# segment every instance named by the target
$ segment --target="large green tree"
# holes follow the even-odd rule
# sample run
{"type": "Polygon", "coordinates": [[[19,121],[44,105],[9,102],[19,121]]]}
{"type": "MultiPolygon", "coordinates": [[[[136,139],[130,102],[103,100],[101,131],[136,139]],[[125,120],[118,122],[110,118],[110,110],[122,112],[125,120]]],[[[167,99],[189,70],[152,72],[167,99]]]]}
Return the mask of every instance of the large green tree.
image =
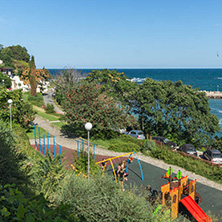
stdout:
{"type": "Polygon", "coordinates": [[[95,82],[79,81],[66,89],[64,92],[66,98],[62,104],[64,109],[66,113],[66,118],[69,124],[82,127],[87,122],[91,122],[93,125],[93,130],[97,132],[116,129],[121,128],[125,128],[126,126],[130,126],[135,123],[134,117],[129,117],[126,113],[123,108],[119,107],[116,101],[111,97],[107,96],[105,92],[101,94],[101,85],[96,84],[95,82]]]}
{"type": "Polygon", "coordinates": [[[131,109],[130,112],[138,115],[140,124],[142,129],[151,134],[155,134],[163,136],[174,137],[179,143],[180,141],[187,142],[191,142],[197,145],[208,144],[214,136],[215,132],[219,131],[218,118],[210,113],[209,103],[205,93],[197,91],[199,89],[193,89],[192,86],[185,85],[180,81],[174,83],[171,81],[158,81],[148,78],[139,86],[139,89],[132,96],[130,102],[131,109]]]}
{"type": "Polygon", "coordinates": [[[91,73],[89,73],[86,79],[86,81],[93,82],[95,82],[101,85],[101,92],[106,92],[106,94],[113,97],[116,101],[121,102],[122,105],[127,104],[128,104],[128,100],[130,99],[130,94],[131,94],[136,90],[138,85],[134,82],[132,82],[128,81],[126,76],[122,73],[117,72],[117,70],[112,70],[105,69],[101,70],[91,70],[91,73]]]}

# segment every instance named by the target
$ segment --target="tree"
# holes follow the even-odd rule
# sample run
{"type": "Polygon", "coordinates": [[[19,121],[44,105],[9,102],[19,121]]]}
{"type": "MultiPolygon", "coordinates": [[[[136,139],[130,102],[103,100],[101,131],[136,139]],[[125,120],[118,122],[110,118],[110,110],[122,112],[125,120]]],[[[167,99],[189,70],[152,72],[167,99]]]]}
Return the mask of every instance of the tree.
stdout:
{"type": "Polygon", "coordinates": [[[1,86],[5,86],[6,88],[10,88],[11,86],[11,81],[10,77],[7,76],[7,75],[0,72],[0,84],[1,86]]]}
{"type": "Polygon", "coordinates": [[[34,56],[31,57],[30,66],[30,73],[29,78],[31,89],[31,96],[37,96],[36,87],[37,89],[36,76],[36,68],[34,58],[34,56]]]}
{"type": "Polygon", "coordinates": [[[105,92],[108,94],[107,95],[111,96],[116,100],[120,102],[121,100],[121,104],[128,104],[128,102],[130,95],[138,87],[137,83],[128,81],[126,76],[122,73],[118,73],[117,70],[112,70],[105,69],[101,70],[91,70],[91,74],[90,72],[85,80],[91,82],[96,82],[96,83],[101,85],[101,92],[105,92]]]}
{"type": "Polygon", "coordinates": [[[115,100],[111,97],[109,97],[104,93],[100,93],[101,86],[93,82],[91,83],[85,81],[81,81],[68,87],[64,93],[66,97],[62,104],[66,115],[65,114],[66,119],[69,124],[78,126],[83,127],[86,122],[91,122],[93,125],[93,130],[97,132],[122,128],[133,125],[135,121],[134,117],[130,117],[125,113],[124,109],[119,107],[115,100]]]}
{"type": "MultiPolygon", "coordinates": [[[[36,69],[35,71],[35,75],[34,77],[37,84],[40,85],[40,91],[41,93],[44,89],[45,82],[49,79],[49,73],[48,69],[42,68],[44,69],[36,69]]],[[[23,80],[24,84],[30,84],[30,80],[31,76],[30,77],[31,71],[30,67],[27,68],[24,68],[21,76],[21,80],[23,80]]]]}
{"type": "Polygon", "coordinates": [[[0,119],[4,121],[9,122],[10,115],[10,111],[8,102],[8,98],[13,100],[12,107],[11,112],[12,110],[12,121],[19,124],[20,125],[24,128],[29,128],[29,123],[34,120],[35,114],[30,104],[22,100],[22,91],[20,90],[15,90],[11,92],[10,92],[4,87],[0,87],[0,119]]]}
{"type": "Polygon", "coordinates": [[[55,86],[56,92],[56,100],[60,106],[62,102],[63,100],[64,102],[65,96],[64,92],[66,92],[68,87],[71,87],[75,85],[82,79],[85,77],[79,71],[72,69],[65,69],[61,71],[59,75],[56,76],[55,82],[56,88],[55,86]]]}
{"type": "Polygon", "coordinates": [[[6,47],[9,48],[11,50],[12,54],[12,58],[16,60],[21,60],[27,62],[29,62],[30,58],[30,55],[28,53],[26,48],[19,45],[14,46],[6,47]]]}
{"type": "Polygon", "coordinates": [[[147,78],[139,87],[137,91],[130,100],[131,112],[137,114],[139,117],[139,121],[141,126],[146,132],[163,136],[173,137],[180,143],[181,140],[187,143],[192,143],[196,145],[205,144],[209,144],[214,136],[215,132],[219,131],[218,118],[210,113],[209,103],[205,93],[197,91],[199,89],[192,89],[192,86],[185,85],[180,81],[174,83],[171,81],[157,81],[147,78]]]}

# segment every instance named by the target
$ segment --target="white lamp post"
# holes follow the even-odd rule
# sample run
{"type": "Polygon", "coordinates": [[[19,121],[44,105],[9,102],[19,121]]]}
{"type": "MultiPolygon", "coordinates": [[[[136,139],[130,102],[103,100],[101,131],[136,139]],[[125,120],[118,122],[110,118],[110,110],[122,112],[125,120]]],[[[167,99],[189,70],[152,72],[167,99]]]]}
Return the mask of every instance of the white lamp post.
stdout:
{"type": "Polygon", "coordinates": [[[12,132],[12,122],[11,109],[12,101],[13,103],[12,99],[9,99],[8,102],[10,106],[10,129],[12,132]]]}
{"type": "Polygon", "coordinates": [[[217,85],[217,92],[219,92],[219,85],[217,85]]]}
{"type": "Polygon", "coordinates": [[[88,180],[89,178],[90,164],[90,144],[89,143],[90,131],[92,128],[92,124],[89,122],[88,121],[85,125],[85,128],[88,132],[88,180]]]}
{"type": "Polygon", "coordinates": [[[3,88],[4,86],[4,80],[2,80],[3,88]]]}

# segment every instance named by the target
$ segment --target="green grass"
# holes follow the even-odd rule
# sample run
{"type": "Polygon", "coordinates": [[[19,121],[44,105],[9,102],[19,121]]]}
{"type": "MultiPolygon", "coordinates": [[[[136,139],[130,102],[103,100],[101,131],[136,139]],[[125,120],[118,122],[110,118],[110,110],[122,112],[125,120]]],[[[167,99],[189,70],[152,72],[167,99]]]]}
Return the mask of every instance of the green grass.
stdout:
{"type": "Polygon", "coordinates": [[[68,124],[65,122],[56,122],[54,123],[50,123],[52,124],[60,128],[61,128],[66,125],[68,124]]]}
{"type": "Polygon", "coordinates": [[[37,114],[42,117],[50,121],[54,121],[59,120],[60,116],[56,116],[51,114],[48,114],[44,112],[42,112],[38,110],[37,109],[37,114]]]}
{"type": "Polygon", "coordinates": [[[111,144],[111,140],[97,139],[93,140],[91,140],[91,142],[97,145],[98,145],[108,148],[111,144]]]}
{"type": "Polygon", "coordinates": [[[40,107],[42,107],[42,106],[44,103],[43,97],[41,93],[37,93],[37,96],[35,97],[31,96],[30,93],[31,92],[26,92],[24,93],[23,94],[23,100],[29,102],[33,105],[40,107]]]}
{"type": "MultiPolygon", "coordinates": [[[[32,126],[29,131],[30,132],[26,132],[26,133],[29,138],[30,139],[34,139],[34,126],[32,126]]],[[[47,131],[40,127],[40,135],[42,139],[43,137],[44,134],[46,138],[47,136],[47,131]]],[[[37,132],[36,133],[37,138],[39,138],[39,136],[38,125],[36,128],[37,132]]]]}

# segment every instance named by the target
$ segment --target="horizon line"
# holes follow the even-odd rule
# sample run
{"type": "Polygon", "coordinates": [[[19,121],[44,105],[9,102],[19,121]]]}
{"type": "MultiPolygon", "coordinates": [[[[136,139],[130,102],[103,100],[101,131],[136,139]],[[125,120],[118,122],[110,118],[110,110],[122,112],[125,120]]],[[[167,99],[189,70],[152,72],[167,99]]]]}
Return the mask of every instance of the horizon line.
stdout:
{"type": "Polygon", "coordinates": [[[71,68],[67,68],[63,67],[65,68],[46,68],[49,69],[222,69],[222,67],[142,67],[144,68],[138,67],[130,67],[132,68],[126,67],[117,67],[119,68],[115,67],[79,67],[71,68]]]}

